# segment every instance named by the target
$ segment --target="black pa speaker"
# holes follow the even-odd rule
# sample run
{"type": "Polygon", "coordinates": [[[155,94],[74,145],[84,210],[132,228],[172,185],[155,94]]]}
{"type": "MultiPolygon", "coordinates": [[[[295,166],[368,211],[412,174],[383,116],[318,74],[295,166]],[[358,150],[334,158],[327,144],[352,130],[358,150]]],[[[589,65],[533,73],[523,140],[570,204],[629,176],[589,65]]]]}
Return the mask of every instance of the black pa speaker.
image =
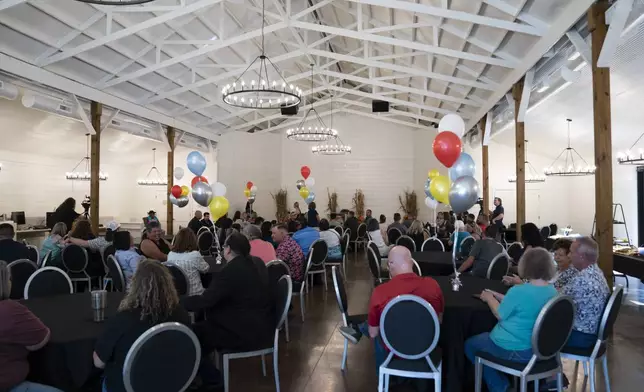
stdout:
{"type": "Polygon", "coordinates": [[[287,107],[283,106],[280,108],[282,116],[283,115],[290,116],[297,115],[298,111],[298,105],[294,105],[287,107]]]}
{"type": "Polygon", "coordinates": [[[388,101],[374,100],[372,102],[372,112],[376,113],[383,112],[389,112],[389,103],[388,101]]]}

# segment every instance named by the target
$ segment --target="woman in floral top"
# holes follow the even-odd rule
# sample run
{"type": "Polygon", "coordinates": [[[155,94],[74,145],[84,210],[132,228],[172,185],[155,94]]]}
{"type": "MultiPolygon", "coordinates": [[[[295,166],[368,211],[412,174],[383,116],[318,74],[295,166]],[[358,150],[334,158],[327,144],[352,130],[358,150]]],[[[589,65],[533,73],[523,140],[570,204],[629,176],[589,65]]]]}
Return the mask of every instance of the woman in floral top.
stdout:
{"type": "Polygon", "coordinates": [[[284,225],[279,225],[272,228],[272,236],[274,241],[279,244],[276,250],[277,259],[284,261],[289,266],[291,278],[297,282],[302,282],[304,278],[304,255],[300,246],[289,236],[287,227],[284,225]]]}

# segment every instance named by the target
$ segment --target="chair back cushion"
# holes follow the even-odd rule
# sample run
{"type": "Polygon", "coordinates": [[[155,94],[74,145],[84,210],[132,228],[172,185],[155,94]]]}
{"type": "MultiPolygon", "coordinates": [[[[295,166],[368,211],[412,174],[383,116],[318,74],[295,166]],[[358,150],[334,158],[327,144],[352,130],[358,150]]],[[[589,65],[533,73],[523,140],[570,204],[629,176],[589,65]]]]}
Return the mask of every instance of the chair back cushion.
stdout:
{"type": "Polygon", "coordinates": [[[291,279],[289,275],[284,275],[279,279],[277,287],[276,300],[276,330],[279,330],[282,326],[287,318],[292,296],[292,283],[291,279]]]}
{"type": "Polygon", "coordinates": [[[107,256],[106,266],[108,269],[107,276],[112,279],[113,290],[119,292],[125,292],[125,280],[124,275],[118,263],[113,255],[107,256]]]}
{"type": "Polygon", "coordinates": [[[48,251],[43,258],[42,262],[38,264],[40,266],[38,267],[43,267],[47,266],[48,262],[49,264],[51,260],[52,251],[48,251]]]}
{"type": "Polygon", "coordinates": [[[341,251],[343,256],[348,253],[348,249],[350,242],[350,237],[349,233],[345,233],[341,238],[341,251]]]}
{"type": "Polygon", "coordinates": [[[361,223],[358,227],[357,232],[357,238],[362,239],[366,238],[367,231],[367,227],[365,223],[361,223]]]}
{"type": "Polygon", "coordinates": [[[268,273],[269,279],[273,284],[277,284],[280,278],[285,275],[290,275],[290,271],[287,264],[280,260],[273,260],[266,264],[267,271],[268,273]]]}
{"type": "Polygon", "coordinates": [[[427,356],[437,345],[440,332],[440,327],[436,313],[430,304],[422,298],[412,295],[401,295],[390,301],[385,307],[381,316],[380,325],[380,331],[384,344],[396,355],[405,359],[417,359],[427,356]]]}
{"type": "Polygon", "coordinates": [[[25,259],[21,259],[12,262],[7,265],[11,275],[11,288],[10,299],[22,299],[24,296],[24,289],[29,277],[38,269],[37,265],[33,261],[25,259]]]}
{"type": "Polygon", "coordinates": [[[518,242],[513,243],[507,247],[507,252],[508,254],[512,259],[517,264],[520,258],[523,253],[523,249],[522,244],[518,242]]]}
{"type": "Polygon", "coordinates": [[[462,257],[468,257],[474,245],[475,241],[474,237],[469,236],[467,237],[461,241],[460,248],[460,253],[462,257]]]}
{"type": "Polygon", "coordinates": [[[208,230],[201,232],[198,237],[198,246],[200,251],[203,252],[209,252],[212,246],[214,241],[214,237],[213,233],[208,230]]]}
{"type": "Polygon", "coordinates": [[[328,247],[324,240],[319,239],[314,241],[310,248],[311,258],[311,263],[313,266],[320,265],[325,261],[327,257],[328,247]]]}
{"type": "Polygon", "coordinates": [[[38,248],[37,248],[33,245],[27,245],[27,247],[29,258],[32,262],[37,263],[39,262],[39,253],[38,248]]]}
{"type": "Polygon", "coordinates": [[[534,354],[541,360],[550,358],[557,354],[565,344],[569,337],[573,326],[575,313],[575,305],[570,297],[558,295],[546,303],[540,312],[534,325],[532,336],[532,346],[534,354]]]}
{"type": "Polygon", "coordinates": [[[184,272],[178,266],[171,264],[166,264],[170,272],[173,277],[174,284],[178,294],[180,296],[186,295],[188,292],[188,280],[184,272]]]}
{"type": "Polygon", "coordinates": [[[199,342],[196,336],[189,328],[182,324],[174,322],[170,322],[154,326],[141,335],[134,343],[127,354],[123,368],[123,378],[126,392],[154,391],[159,392],[170,392],[183,391],[190,385],[196,374],[201,357],[201,351],[199,342]]]}
{"type": "Polygon", "coordinates": [[[422,248],[421,251],[444,251],[444,247],[442,243],[439,239],[433,238],[429,238],[422,244],[422,248]]]}
{"type": "Polygon", "coordinates": [[[378,262],[378,265],[380,265],[381,259],[380,251],[375,243],[370,241],[369,243],[368,241],[368,247],[373,250],[376,258],[378,262]]]}
{"type": "Polygon", "coordinates": [[[622,304],[624,289],[622,286],[617,286],[607,301],[599,327],[598,336],[601,340],[605,340],[609,337],[620,310],[622,304]]]}
{"type": "Polygon", "coordinates": [[[340,269],[333,265],[332,270],[332,275],[335,292],[339,308],[341,313],[346,315],[348,307],[348,301],[342,273],[340,269]]]}
{"type": "Polygon", "coordinates": [[[380,263],[379,259],[376,255],[378,254],[378,250],[375,250],[371,247],[369,247],[367,252],[369,267],[370,270],[374,279],[379,280],[381,277],[380,263]]]}
{"type": "Polygon", "coordinates": [[[108,245],[108,246],[104,248],[102,255],[104,263],[107,264],[107,260],[108,256],[113,255],[115,255],[115,249],[114,245],[108,245]]]}
{"type": "Polygon", "coordinates": [[[558,227],[557,224],[554,223],[549,225],[550,233],[552,235],[556,235],[558,231],[558,227]]]}
{"type": "Polygon", "coordinates": [[[487,277],[488,279],[498,281],[502,280],[503,276],[506,276],[509,268],[509,260],[505,253],[500,253],[492,260],[488,268],[487,277]]]}
{"type": "Polygon", "coordinates": [[[543,240],[547,239],[551,234],[550,233],[550,228],[547,226],[545,226],[540,229],[540,233],[543,240]]]}
{"type": "Polygon", "coordinates": [[[387,235],[389,244],[396,244],[397,240],[402,236],[402,234],[400,230],[396,228],[391,228],[387,231],[387,235]]]}
{"type": "Polygon", "coordinates": [[[86,250],[82,247],[74,244],[70,244],[65,247],[62,252],[62,258],[63,264],[68,271],[77,273],[85,271],[88,263],[88,255],[86,250]]]}
{"type": "Polygon", "coordinates": [[[414,241],[411,237],[404,235],[397,239],[396,244],[397,245],[405,247],[411,252],[415,252],[416,250],[414,241]]]}
{"type": "Polygon", "coordinates": [[[342,226],[335,226],[333,229],[339,234],[342,236],[343,234],[343,230],[342,226]]]}
{"type": "Polygon", "coordinates": [[[25,299],[58,295],[69,294],[73,293],[73,289],[71,281],[65,272],[58,268],[54,267],[44,267],[39,269],[30,276],[25,285],[24,292],[24,297],[25,299]]]}

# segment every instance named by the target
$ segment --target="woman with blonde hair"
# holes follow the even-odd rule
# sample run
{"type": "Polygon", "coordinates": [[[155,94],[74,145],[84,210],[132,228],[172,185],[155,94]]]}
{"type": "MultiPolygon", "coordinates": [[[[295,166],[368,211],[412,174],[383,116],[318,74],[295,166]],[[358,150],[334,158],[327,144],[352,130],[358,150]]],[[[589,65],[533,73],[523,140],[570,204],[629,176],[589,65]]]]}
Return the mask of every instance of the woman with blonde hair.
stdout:
{"type": "Polygon", "coordinates": [[[44,241],[40,253],[40,258],[39,262],[42,263],[43,260],[48,252],[51,252],[48,260],[48,264],[56,266],[61,264],[62,249],[64,248],[65,244],[64,238],[67,233],[67,228],[66,224],[62,222],[58,222],[53,227],[48,237],[44,241]]]}
{"type": "Polygon", "coordinates": [[[413,239],[417,250],[420,250],[425,239],[424,236],[424,232],[422,223],[418,220],[413,220],[408,230],[406,235],[413,239]]]}
{"type": "Polygon", "coordinates": [[[130,289],[120,304],[117,314],[108,320],[103,334],[97,342],[93,356],[94,364],[97,368],[104,369],[103,391],[124,391],[122,370],[128,351],[136,340],[151,327],[166,322],[178,322],[190,326],[190,319],[188,314],[179,304],[179,300],[172,276],[166,266],[154,260],[147,260],[140,263],[132,279],[130,289]]]}
{"type": "Polygon", "coordinates": [[[183,271],[188,279],[188,296],[203,294],[204,289],[201,279],[201,273],[206,273],[210,267],[205,261],[198,249],[198,242],[194,231],[188,228],[183,228],[176,234],[173,245],[172,250],[168,255],[167,263],[175,265],[183,271]]]}

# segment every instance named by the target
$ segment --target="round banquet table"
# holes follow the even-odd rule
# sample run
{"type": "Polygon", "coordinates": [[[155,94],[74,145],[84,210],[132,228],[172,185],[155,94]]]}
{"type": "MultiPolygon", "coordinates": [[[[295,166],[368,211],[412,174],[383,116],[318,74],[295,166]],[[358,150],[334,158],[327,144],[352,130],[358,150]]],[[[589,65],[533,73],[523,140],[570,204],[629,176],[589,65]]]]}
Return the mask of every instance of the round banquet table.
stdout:
{"type": "MultiPolygon", "coordinates": [[[[50,342],[41,350],[31,353],[29,357],[30,369],[29,380],[54,386],[65,391],[72,391],[83,390],[92,379],[98,380],[102,371],[94,367],[92,356],[97,339],[101,336],[105,326],[105,322],[94,322],[91,306],[91,298],[89,292],[25,300],[20,301],[51,330],[50,342]]],[[[105,311],[105,320],[115,315],[124,293],[110,292],[107,296],[107,307],[105,311]]]]}
{"type": "MultiPolygon", "coordinates": [[[[422,252],[412,252],[412,258],[418,262],[423,276],[446,276],[451,275],[454,271],[451,252],[433,251],[426,251],[422,252]]],[[[463,262],[457,260],[456,265],[458,269],[463,262]]]]}
{"type": "Polygon", "coordinates": [[[441,329],[440,344],[443,355],[443,389],[452,392],[459,392],[474,389],[471,383],[473,379],[473,367],[465,356],[464,349],[465,340],[472,336],[485,332],[489,332],[496,324],[497,320],[486,303],[471,295],[479,294],[485,289],[490,289],[504,294],[508,289],[503,283],[475,277],[461,275],[462,286],[458,292],[454,292],[450,283],[451,278],[447,276],[438,276],[434,278],[438,283],[442,290],[445,302],[445,309],[441,329]]]}

